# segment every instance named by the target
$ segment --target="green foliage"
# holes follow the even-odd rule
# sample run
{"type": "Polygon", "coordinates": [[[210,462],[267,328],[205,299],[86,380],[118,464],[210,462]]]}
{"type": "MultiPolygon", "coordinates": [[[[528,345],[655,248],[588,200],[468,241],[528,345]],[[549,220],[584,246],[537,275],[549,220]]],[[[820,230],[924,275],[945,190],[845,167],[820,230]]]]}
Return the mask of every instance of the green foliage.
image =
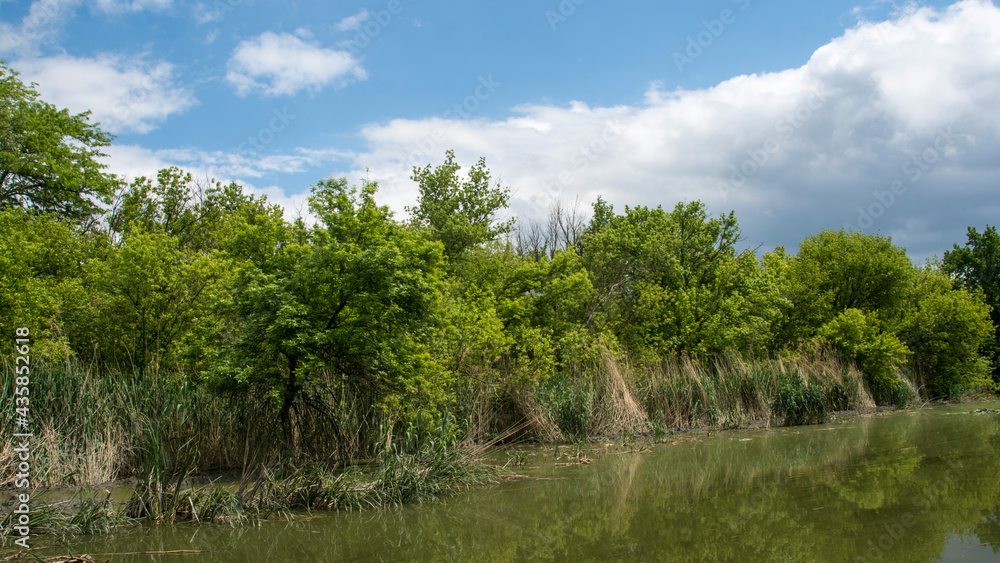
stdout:
{"type": "Polygon", "coordinates": [[[793,373],[786,377],[778,387],[772,405],[772,411],[776,417],[783,418],[783,424],[787,426],[793,426],[814,423],[819,424],[825,422],[828,409],[828,399],[823,389],[815,384],[807,385],[799,374],[793,373]]]}
{"type": "Polygon", "coordinates": [[[547,378],[537,387],[536,394],[537,399],[541,406],[547,410],[548,417],[555,422],[563,436],[572,440],[583,439],[587,437],[596,409],[596,393],[593,385],[588,382],[572,378],[563,372],[547,378]]]}
{"type": "Polygon", "coordinates": [[[952,251],[945,251],[941,269],[954,278],[956,285],[971,290],[980,290],[987,305],[991,308],[990,315],[993,325],[993,336],[982,345],[984,358],[993,360],[993,380],[1000,387],[1000,237],[995,226],[988,226],[981,234],[973,227],[968,228],[966,244],[962,247],[955,244],[952,251]]]}
{"type": "Polygon", "coordinates": [[[875,399],[880,403],[892,403],[899,398],[897,388],[901,383],[899,369],[910,353],[904,344],[893,334],[883,331],[877,312],[866,313],[860,309],[849,308],[821,327],[817,332],[818,337],[832,343],[849,358],[858,364],[875,399]]]}
{"type": "Polygon", "coordinates": [[[454,260],[471,248],[491,241],[511,231],[513,220],[502,221],[496,216],[507,207],[510,197],[509,188],[503,188],[498,184],[491,186],[491,176],[482,158],[470,169],[467,180],[460,179],[458,172],[461,167],[455,160],[454,152],[449,150],[444,163],[433,169],[429,165],[422,169],[414,167],[411,179],[418,183],[420,196],[417,206],[406,208],[412,215],[414,223],[420,227],[430,229],[433,239],[443,243],[445,254],[450,260],[454,260]]]}
{"type": "Polygon", "coordinates": [[[113,177],[103,172],[107,165],[98,160],[106,155],[100,149],[109,145],[113,138],[89,122],[89,112],[73,115],[41,100],[33,85],[26,86],[6,64],[0,61],[0,209],[19,208],[53,213],[67,220],[88,222],[100,211],[100,204],[108,204],[117,183],[113,177]]]}
{"type": "Polygon", "coordinates": [[[229,323],[205,350],[206,375],[219,386],[233,388],[256,382],[266,384],[278,404],[286,440],[292,439],[291,414],[301,393],[320,383],[323,372],[346,376],[351,386],[372,388],[385,407],[400,410],[406,397],[407,408],[442,401],[441,380],[434,378],[434,362],[425,350],[432,333],[431,313],[438,301],[442,256],[440,247],[394,222],[388,209],[375,203],[376,184],[364,184],[359,191],[342,180],[328,179],[315,185],[309,204],[320,223],[308,230],[301,224],[279,226],[264,208],[264,217],[239,219],[233,238],[241,242],[223,245],[245,250],[249,260],[241,265],[234,282],[232,303],[222,311],[229,323]],[[254,248],[260,239],[264,248],[254,248]]]}
{"type": "MultiPolygon", "coordinates": [[[[77,343],[77,325],[73,322],[91,318],[87,292],[82,280],[83,263],[92,257],[94,238],[81,232],[79,228],[51,214],[38,214],[19,209],[0,210],[0,330],[6,335],[12,335],[16,327],[29,327],[34,342],[33,351],[39,357],[54,359],[64,358],[72,354],[71,345],[77,343]]],[[[9,358],[12,343],[8,338],[0,341],[0,352],[9,358]]]]}
{"type": "Polygon", "coordinates": [[[108,248],[99,259],[88,263],[84,268],[86,282],[96,309],[101,312],[90,320],[88,333],[78,344],[91,345],[104,361],[114,365],[126,364],[142,369],[151,363],[172,369],[177,367],[177,357],[181,340],[193,327],[212,317],[212,308],[223,299],[228,269],[226,262],[209,253],[205,254],[183,249],[177,237],[159,232],[147,233],[136,227],[118,245],[108,248]]]}
{"type": "Polygon", "coordinates": [[[175,167],[159,170],[155,183],[144,177],[139,177],[118,194],[118,199],[108,219],[110,235],[119,239],[136,230],[166,234],[176,238],[181,248],[199,251],[204,251],[218,247],[223,221],[229,219],[234,213],[255,202],[254,197],[244,195],[241,188],[233,182],[227,185],[212,181],[203,186],[195,182],[192,176],[175,167]]]}
{"type": "Polygon", "coordinates": [[[865,313],[878,312],[882,322],[888,323],[890,330],[895,326],[905,305],[914,269],[904,250],[893,245],[890,238],[853,231],[842,231],[824,231],[806,238],[800,245],[798,254],[788,259],[787,274],[783,292],[792,304],[791,313],[779,331],[779,344],[813,336],[822,326],[849,309],[857,309],[865,313]]]}
{"type": "Polygon", "coordinates": [[[709,355],[732,349],[747,350],[763,344],[778,313],[778,293],[772,279],[762,270],[751,252],[736,253],[735,246],[739,239],[738,223],[732,213],[710,220],[702,203],[678,204],[670,214],[659,208],[626,208],[624,215],[614,216],[611,207],[599,202],[583,243],[583,260],[591,274],[597,297],[594,311],[629,349],[656,354],[683,352],[699,355],[709,355]]]}
{"type": "Polygon", "coordinates": [[[966,389],[989,389],[997,386],[989,377],[989,360],[979,355],[982,344],[994,336],[989,309],[981,290],[953,289],[951,278],[929,268],[918,274],[913,290],[911,305],[904,318],[900,335],[913,354],[911,361],[917,372],[923,376],[928,394],[934,397],[944,397],[961,394],[966,389]]]}

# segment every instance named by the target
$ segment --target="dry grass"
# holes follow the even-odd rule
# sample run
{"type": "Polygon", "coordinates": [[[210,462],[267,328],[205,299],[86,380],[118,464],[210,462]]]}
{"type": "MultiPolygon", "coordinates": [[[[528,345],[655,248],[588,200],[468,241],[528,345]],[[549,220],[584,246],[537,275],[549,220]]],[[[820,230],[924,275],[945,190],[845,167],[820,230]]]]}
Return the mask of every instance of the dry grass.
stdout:
{"type": "Polygon", "coordinates": [[[632,373],[627,363],[618,361],[609,351],[605,350],[602,355],[602,368],[598,372],[600,379],[597,405],[591,427],[599,435],[634,435],[648,431],[650,428],[647,414],[635,396],[630,384],[633,380],[632,373]]]}

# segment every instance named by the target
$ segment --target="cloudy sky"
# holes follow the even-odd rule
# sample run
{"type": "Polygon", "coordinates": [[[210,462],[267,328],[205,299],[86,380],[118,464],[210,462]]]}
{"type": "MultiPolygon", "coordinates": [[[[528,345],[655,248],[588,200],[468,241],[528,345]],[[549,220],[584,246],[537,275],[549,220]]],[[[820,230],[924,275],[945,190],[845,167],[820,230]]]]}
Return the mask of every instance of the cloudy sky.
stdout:
{"type": "Polygon", "coordinates": [[[770,249],[781,243],[792,251],[803,237],[823,229],[853,228],[889,234],[918,261],[964,241],[966,227],[997,223],[1000,201],[1000,8],[988,0],[949,2],[738,0],[679,1],[509,0],[502,2],[205,0],[199,3],[174,0],[0,0],[0,58],[37,85],[45,100],[75,111],[92,110],[92,118],[117,137],[107,159],[112,171],[134,178],[174,164],[204,176],[235,180],[285,206],[289,217],[300,211],[311,184],[326,176],[378,180],[381,200],[400,212],[416,198],[411,166],[439,163],[450,148],[467,167],[480,157],[514,195],[511,213],[522,218],[541,217],[554,200],[590,204],[600,194],[620,209],[627,204],[671,207],[679,201],[704,200],[713,214],[736,210],[748,248],[770,249]]]}

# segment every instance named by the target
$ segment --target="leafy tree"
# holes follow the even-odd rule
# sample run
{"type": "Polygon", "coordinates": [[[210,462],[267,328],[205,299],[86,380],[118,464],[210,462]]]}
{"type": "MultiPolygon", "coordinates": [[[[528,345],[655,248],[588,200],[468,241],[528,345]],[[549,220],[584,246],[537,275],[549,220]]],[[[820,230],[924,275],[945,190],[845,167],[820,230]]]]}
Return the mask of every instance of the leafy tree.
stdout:
{"type": "Polygon", "coordinates": [[[400,410],[404,396],[415,409],[421,400],[440,400],[440,385],[425,347],[433,328],[432,312],[436,306],[443,260],[440,247],[393,221],[390,210],[374,201],[377,185],[367,182],[359,189],[348,186],[346,180],[327,179],[314,186],[309,205],[320,222],[309,230],[302,224],[278,224],[274,217],[244,218],[233,226],[228,247],[245,250],[249,259],[237,274],[227,334],[206,349],[207,376],[222,387],[239,388],[255,382],[267,386],[275,400],[287,447],[292,440],[292,414],[299,408],[298,399],[312,386],[318,384],[326,372],[345,376],[352,385],[373,390],[385,408],[400,410]]]}
{"type": "Polygon", "coordinates": [[[461,167],[455,160],[454,151],[448,150],[444,164],[432,169],[430,165],[422,169],[414,167],[412,179],[418,183],[420,196],[416,207],[406,207],[417,225],[431,230],[433,239],[443,243],[445,254],[450,260],[455,260],[470,248],[494,240],[511,231],[513,220],[501,221],[497,215],[507,207],[510,196],[509,189],[501,187],[499,183],[491,186],[491,173],[485,166],[485,159],[481,158],[470,170],[467,179],[461,179],[458,173],[461,167]]]}
{"type": "Polygon", "coordinates": [[[801,338],[809,338],[822,326],[848,309],[857,309],[865,313],[878,312],[881,323],[893,332],[906,302],[915,269],[903,249],[893,245],[891,239],[880,235],[868,235],[858,231],[833,231],[827,230],[808,237],[800,244],[798,253],[788,261],[787,274],[781,293],[792,303],[791,313],[779,329],[778,344],[793,342],[801,338]]]}
{"type": "Polygon", "coordinates": [[[219,230],[224,220],[254,198],[244,194],[241,187],[233,182],[227,185],[212,181],[205,185],[197,184],[190,175],[176,167],[159,170],[155,183],[145,177],[139,177],[119,193],[115,206],[109,215],[108,226],[111,234],[118,239],[137,227],[147,233],[160,232],[176,237],[180,247],[195,250],[207,250],[218,246],[219,230]]]}
{"type": "Polygon", "coordinates": [[[211,315],[211,308],[221,299],[228,268],[226,264],[215,256],[184,249],[177,237],[159,232],[148,233],[136,228],[119,244],[109,248],[101,259],[92,261],[85,266],[87,286],[97,313],[91,321],[90,342],[105,362],[115,365],[130,364],[141,369],[151,365],[164,368],[176,368],[180,342],[193,326],[211,315]]]}
{"type": "MultiPolygon", "coordinates": [[[[100,242],[91,235],[84,236],[78,228],[50,214],[33,213],[22,209],[0,210],[0,330],[5,334],[13,334],[14,329],[21,326],[30,328],[35,355],[52,358],[66,357],[72,353],[71,345],[75,343],[76,330],[75,319],[90,318],[87,294],[83,284],[83,264],[92,257],[94,244],[100,242]]],[[[9,354],[11,341],[0,342],[0,352],[9,354]]]]}
{"type": "Polygon", "coordinates": [[[884,331],[877,311],[866,312],[856,308],[847,308],[817,330],[817,337],[833,343],[843,353],[858,364],[876,401],[880,403],[905,403],[909,398],[909,392],[900,378],[899,369],[910,353],[906,347],[894,334],[884,331]]]}
{"type": "Polygon", "coordinates": [[[33,85],[27,87],[18,79],[18,75],[0,60],[0,209],[15,207],[55,213],[61,217],[78,221],[92,219],[100,210],[100,204],[109,204],[117,180],[101,171],[107,167],[97,160],[104,155],[100,148],[110,145],[112,137],[99,129],[98,125],[89,123],[89,112],[73,115],[41,100],[33,85]]]}
{"type": "Polygon", "coordinates": [[[995,334],[988,307],[980,289],[970,290],[963,287],[955,289],[947,275],[929,268],[917,275],[910,306],[901,327],[900,336],[913,353],[912,362],[918,373],[924,378],[927,392],[932,396],[943,397],[959,394],[965,390],[994,387],[989,378],[989,359],[980,355],[980,346],[995,334]]]}
{"type": "Polygon", "coordinates": [[[670,214],[659,208],[626,208],[624,215],[614,215],[611,207],[599,200],[582,244],[584,261],[593,280],[597,298],[590,318],[604,319],[623,342],[632,350],[647,350],[654,353],[679,352],[710,354],[733,348],[748,349],[764,344],[771,323],[778,312],[776,288],[750,251],[737,255],[735,246],[739,239],[738,223],[732,213],[710,220],[701,202],[678,204],[670,214]]]}
{"type": "Polygon", "coordinates": [[[972,290],[981,290],[986,303],[991,309],[990,315],[994,326],[993,336],[984,345],[983,352],[989,357],[994,359],[993,380],[1000,384],[1000,237],[995,226],[988,226],[981,234],[973,227],[968,228],[966,244],[961,248],[955,243],[953,250],[945,252],[942,262],[943,270],[954,278],[956,285],[972,290]]]}

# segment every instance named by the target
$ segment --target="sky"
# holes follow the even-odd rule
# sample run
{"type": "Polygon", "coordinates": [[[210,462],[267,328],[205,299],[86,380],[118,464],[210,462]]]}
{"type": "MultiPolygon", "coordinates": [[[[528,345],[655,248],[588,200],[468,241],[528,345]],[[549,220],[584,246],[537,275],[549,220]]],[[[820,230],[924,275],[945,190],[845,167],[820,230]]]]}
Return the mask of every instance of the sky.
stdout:
{"type": "Polygon", "coordinates": [[[36,85],[44,100],[74,112],[92,111],[90,119],[117,136],[105,159],[110,171],[132,179],[174,165],[198,177],[237,182],[283,206],[288,218],[306,214],[310,186],[328,176],[379,182],[378,200],[402,216],[418,195],[411,168],[440,164],[450,148],[466,169],[483,156],[494,178],[513,193],[509,213],[524,222],[543,218],[556,200],[586,210],[599,196],[616,206],[664,206],[701,199],[713,216],[735,210],[743,232],[742,247],[765,251],[782,244],[792,253],[803,238],[825,229],[856,229],[889,236],[918,262],[965,242],[966,228],[997,224],[1000,196],[1000,7],[988,0],[897,2],[882,0],[714,0],[700,1],[506,0],[502,2],[202,0],[0,0],[0,58],[36,85]]]}

